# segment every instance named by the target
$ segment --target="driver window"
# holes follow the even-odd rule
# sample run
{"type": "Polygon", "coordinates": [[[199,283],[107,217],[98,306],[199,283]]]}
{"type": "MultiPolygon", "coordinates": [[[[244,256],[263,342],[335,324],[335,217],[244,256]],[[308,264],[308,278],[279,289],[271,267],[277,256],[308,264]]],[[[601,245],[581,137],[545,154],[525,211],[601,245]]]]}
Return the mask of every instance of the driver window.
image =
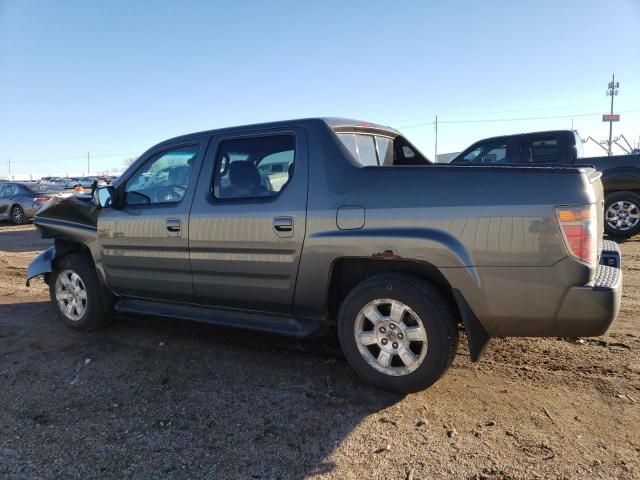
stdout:
{"type": "Polygon", "coordinates": [[[126,201],[127,205],[140,205],[164,203],[176,203],[181,201],[185,194],[190,180],[197,151],[197,145],[192,145],[162,152],[148,159],[127,182],[125,189],[126,201]]]}

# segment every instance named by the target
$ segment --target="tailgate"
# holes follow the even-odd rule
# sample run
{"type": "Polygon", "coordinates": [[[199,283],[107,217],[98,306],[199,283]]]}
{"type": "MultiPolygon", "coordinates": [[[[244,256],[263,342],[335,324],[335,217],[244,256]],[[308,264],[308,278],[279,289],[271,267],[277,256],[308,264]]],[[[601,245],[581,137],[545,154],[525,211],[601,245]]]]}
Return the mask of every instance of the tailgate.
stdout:
{"type": "Polygon", "coordinates": [[[592,168],[587,168],[585,172],[594,190],[596,201],[597,221],[598,249],[597,247],[598,257],[598,262],[603,248],[604,237],[604,193],[602,181],[601,182],[602,173],[592,168]]]}

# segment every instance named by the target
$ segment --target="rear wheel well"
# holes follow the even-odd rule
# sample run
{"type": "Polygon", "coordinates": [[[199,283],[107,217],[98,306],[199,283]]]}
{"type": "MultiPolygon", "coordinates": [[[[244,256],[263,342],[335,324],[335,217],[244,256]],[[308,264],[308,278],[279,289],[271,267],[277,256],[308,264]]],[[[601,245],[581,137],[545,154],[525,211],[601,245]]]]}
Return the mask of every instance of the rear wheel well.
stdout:
{"type": "Polygon", "coordinates": [[[327,299],[327,311],[329,319],[335,323],[342,303],[352,289],[364,280],[373,276],[386,273],[404,273],[420,278],[435,286],[452,305],[455,312],[459,312],[454,299],[450,285],[442,273],[434,266],[428,263],[409,260],[377,260],[365,258],[343,258],[335,261],[332,268],[327,299]]]}

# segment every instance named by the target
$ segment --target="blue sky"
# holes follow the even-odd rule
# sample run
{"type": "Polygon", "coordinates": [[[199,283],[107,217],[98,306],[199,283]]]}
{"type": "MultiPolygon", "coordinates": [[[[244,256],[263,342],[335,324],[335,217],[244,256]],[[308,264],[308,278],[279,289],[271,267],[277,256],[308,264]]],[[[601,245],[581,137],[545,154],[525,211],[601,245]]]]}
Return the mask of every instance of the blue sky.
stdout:
{"type": "MultiPolygon", "coordinates": [[[[179,134],[225,126],[307,116],[345,116],[388,124],[402,130],[427,156],[434,157],[433,115],[439,115],[439,152],[459,151],[479,138],[506,133],[571,127],[571,116],[580,135],[605,139],[609,128],[595,115],[609,111],[606,85],[614,71],[622,86],[615,104],[623,119],[613,130],[637,143],[640,133],[640,0],[490,1],[321,1],[219,2],[111,1],[107,2],[0,0],[0,176],[8,174],[8,159],[15,177],[86,172],[86,152],[92,152],[92,172],[122,168],[124,158],[141,153],[152,144],[179,134]],[[512,120],[532,117],[565,117],[533,120],[512,120]]],[[[586,150],[598,155],[597,145],[586,150]]]]}

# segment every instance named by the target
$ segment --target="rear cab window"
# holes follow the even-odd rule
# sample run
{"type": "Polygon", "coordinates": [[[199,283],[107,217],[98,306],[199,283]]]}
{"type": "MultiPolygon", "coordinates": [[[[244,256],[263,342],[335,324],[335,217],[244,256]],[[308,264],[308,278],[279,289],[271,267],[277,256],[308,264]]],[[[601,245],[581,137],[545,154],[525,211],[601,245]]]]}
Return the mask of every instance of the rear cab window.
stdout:
{"type": "Polygon", "coordinates": [[[421,165],[433,164],[402,136],[388,132],[373,131],[369,132],[363,131],[346,131],[342,128],[335,132],[339,140],[347,149],[358,164],[366,167],[371,166],[421,165]]]}
{"type": "Polygon", "coordinates": [[[558,163],[562,161],[562,152],[561,145],[557,137],[535,137],[533,138],[525,139],[521,140],[520,153],[521,163],[558,163]]]}
{"type": "Polygon", "coordinates": [[[350,152],[359,163],[364,166],[377,166],[380,164],[376,150],[375,137],[372,135],[368,135],[348,133],[338,134],[338,137],[347,148],[348,148],[350,152]]]}

